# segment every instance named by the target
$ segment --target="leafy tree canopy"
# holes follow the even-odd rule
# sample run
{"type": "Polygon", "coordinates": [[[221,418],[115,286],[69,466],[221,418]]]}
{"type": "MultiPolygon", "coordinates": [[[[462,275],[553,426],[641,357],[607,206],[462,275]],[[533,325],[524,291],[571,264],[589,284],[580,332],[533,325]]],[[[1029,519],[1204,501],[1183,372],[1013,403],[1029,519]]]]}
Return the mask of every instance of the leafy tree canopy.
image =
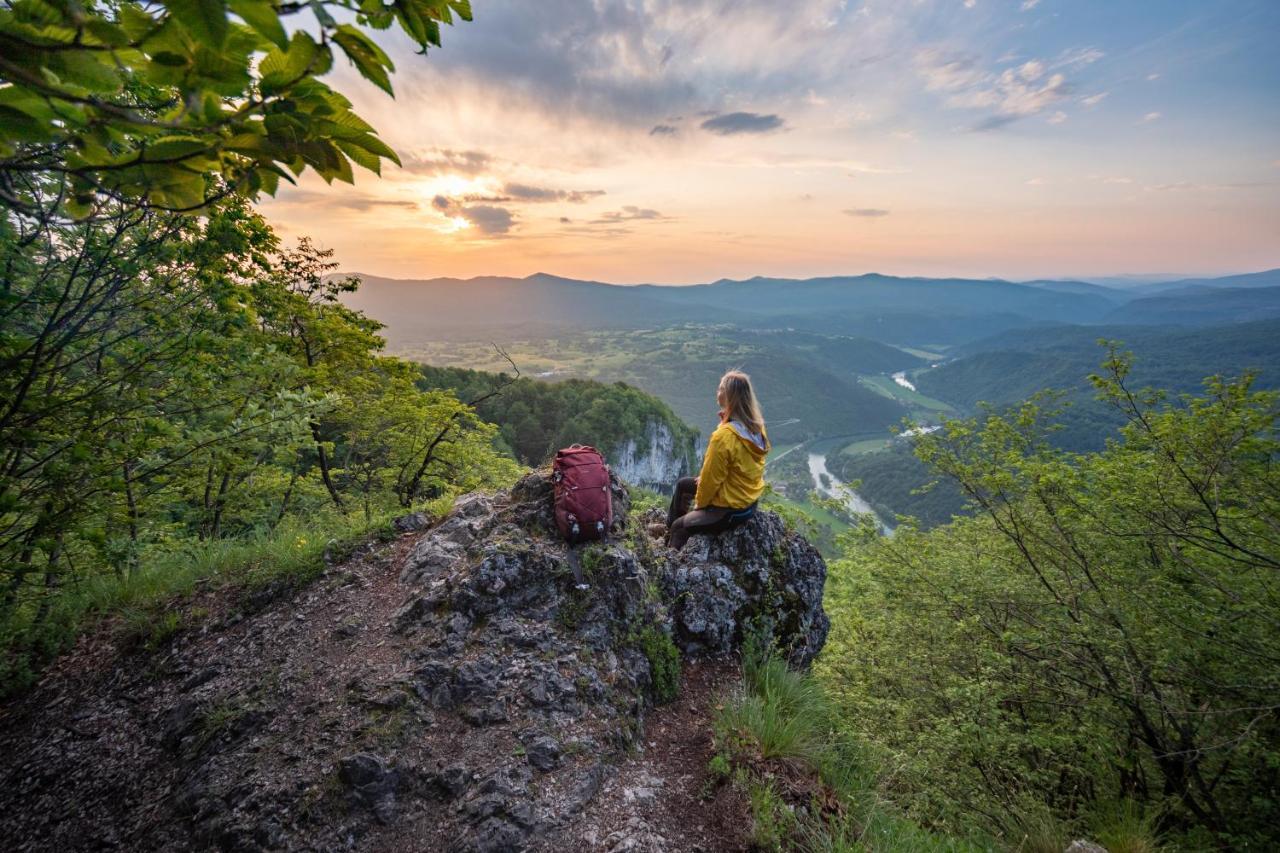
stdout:
{"type": "Polygon", "coordinates": [[[163,3],[117,1],[84,4],[62,0],[5,0],[0,13],[0,200],[23,211],[88,219],[110,198],[173,211],[194,210],[225,194],[275,193],[280,179],[290,181],[309,167],[326,180],[353,181],[353,164],[378,173],[384,159],[399,163],[395,154],[351,108],[350,102],[319,79],[332,68],[335,47],[369,80],[391,94],[392,61],[367,33],[397,26],[424,50],[440,44],[442,23],[471,19],[470,0],[311,0],[305,3],[270,0],[167,0],[163,3]]]}

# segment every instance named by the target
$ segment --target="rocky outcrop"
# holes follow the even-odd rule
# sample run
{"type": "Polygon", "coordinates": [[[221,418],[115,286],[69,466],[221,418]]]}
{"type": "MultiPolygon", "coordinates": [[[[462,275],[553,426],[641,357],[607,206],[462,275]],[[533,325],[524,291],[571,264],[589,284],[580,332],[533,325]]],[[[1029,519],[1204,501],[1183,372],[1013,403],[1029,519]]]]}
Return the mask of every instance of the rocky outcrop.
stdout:
{"type": "Polygon", "coordinates": [[[679,442],[666,422],[651,420],[640,439],[631,438],[608,451],[608,461],[613,471],[626,482],[668,492],[676,480],[691,473],[692,461],[695,457],[689,442],[679,442]]]}
{"type": "Polygon", "coordinates": [[[253,613],[231,612],[197,636],[181,639],[147,667],[126,659],[101,669],[99,681],[50,681],[6,719],[16,723],[0,739],[6,789],[0,795],[0,833],[22,841],[15,849],[86,849],[122,843],[135,849],[400,849],[456,851],[575,850],[587,836],[602,839],[603,849],[662,849],[637,812],[617,825],[579,826],[622,759],[641,744],[647,711],[676,685],[678,659],[732,657],[748,636],[776,645],[797,665],[807,665],[823,646],[828,625],[821,603],[826,566],[813,548],[769,512],[718,538],[696,537],[678,554],[647,533],[657,517],[631,518],[628,490],[614,479],[611,541],[579,548],[574,559],[554,532],[549,478],[534,472],[505,494],[465,496],[437,525],[406,518],[398,540],[334,568],[302,595],[253,613]]]}

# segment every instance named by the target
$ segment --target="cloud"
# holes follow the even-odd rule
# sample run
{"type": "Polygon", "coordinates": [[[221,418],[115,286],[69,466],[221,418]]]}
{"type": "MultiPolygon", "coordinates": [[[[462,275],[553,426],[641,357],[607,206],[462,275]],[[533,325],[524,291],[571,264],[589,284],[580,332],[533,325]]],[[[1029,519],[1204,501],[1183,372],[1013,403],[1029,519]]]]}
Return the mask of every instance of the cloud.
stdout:
{"type": "Polygon", "coordinates": [[[1153,82],[1161,78],[1161,74],[1153,72],[1146,76],[1146,81],[1153,82]]]}
{"type": "Polygon", "coordinates": [[[655,209],[642,208],[632,205],[626,205],[619,211],[612,211],[602,214],[601,218],[592,221],[596,223],[616,223],[637,220],[662,220],[668,218],[655,209]]]}
{"type": "Polygon", "coordinates": [[[282,193],[278,203],[293,205],[315,205],[330,208],[340,208],[363,212],[379,208],[393,208],[414,209],[418,208],[418,203],[411,200],[383,199],[363,194],[348,188],[342,192],[315,192],[304,190],[288,190],[282,193]]]}
{"type": "Polygon", "coordinates": [[[485,236],[501,236],[510,232],[514,226],[515,220],[514,214],[505,208],[482,204],[464,204],[458,200],[437,194],[432,201],[432,207],[447,216],[463,218],[485,236]]]}
{"type": "Polygon", "coordinates": [[[472,176],[480,174],[488,170],[493,162],[493,157],[486,152],[475,150],[457,150],[436,148],[421,154],[412,153],[402,158],[404,170],[412,173],[428,175],[453,174],[472,176]]]}
{"type": "Polygon", "coordinates": [[[963,6],[967,9],[972,9],[976,7],[977,0],[963,0],[963,6]]]}
{"type": "Polygon", "coordinates": [[[1015,115],[994,115],[986,118],[972,125],[969,129],[975,132],[993,131],[1007,126],[1018,120],[1019,117],[1015,115]]]}
{"type": "Polygon", "coordinates": [[[854,208],[841,211],[845,214],[852,217],[865,218],[879,218],[888,216],[891,212],[887,209],[871,208],[854,208]]]}
{"type": "Polygon", "coordinates": [[[1105,57],[1105,53],[1099,49],[1092,47],[1070,49],[1062,52],[1053,63],[1053,68],[1077,68],[1092,64],[1105,57]]]}
{"type": "Polygon", "coordinates": [[[925,48],[917,53],[916,58],[917,71],[924,80],[927,90],[952,92],[977,86],[987,80],[989,76],[978,67],[978,57],[968,54],[948,54],[937,48],[925,48]]]}
{"type": "Polygon", "coordinates": [[[1023,0],[1019,10],[1026,12],[1033,9],[1039,5],[1040,0],[1023,0]]]}
{"type": "Polygon", "coordinates": [[[905,23],[897,14],[877,9],[862,18],[847,0],[733,0],[537,0],[488,0],[474,23],[448,29],[445,46],[424,63],[399,44],[391,53],[398,67],[398,105],[408,99],[445,113],[453,103],[469,114],[498,103],[509,120],[525,112],[564,126],[580,122],[647,131],[669,114],[694,114],[701,109],[733,110],[734,100],[748,93],[780,103],[832,84],[847,84],[847,73],[883,47],[905,23]],[[877,25],[876,33],[863,32],[868,22],[877,25]],[[850,37],[855,26],[860,37],[850,37]]]}
{"type": "Polygon", "coordinates": [[[1159,120],[1163,114],[1157,111],[1147,112],[1141,119],[1139,123],[1150,123],[1159,120]]]}
{"type": "Polygon", "coordinates": [[[1049,73],[1050,67],[1045,62],[1033,59],[1005,69],[998,74],[982,69],[977,58],[971,55],[949,53],[935,47],[921,50],[915,56],[916,69],[927,90],[945,93],[947,106],[958,109],[976,109],[992,113],[969,128],[976,131],[989,131],[1004,127],[1021,118],[1032,116],[1050,109],[1071,95],[1073,89],[1062,72],[1049,73]]]}
{"type": "Polygon", "coordinates": [[[1050,115],[1046,120],[1049,124],[1058,125],[1066,122],[1069,116],[1063,111],[1059,110],[1050,115]]]}
{"type": "Polygon", "coordinates": [[[1045,179],[1040,177],[1035,177],[1027,180],[1025,184],[1029,186],[1041,186],[1047,183],[1045,179]]]}
{"type": "Polygon", "coordinates": [[[567,190],[535,186],[518,183],[508,183],[503,187],[503,191],[511,200],[534,203],[564,201],[575,203],[582,203],[592,198],[605,195],[605,190],[567,190]]]}
{"type": "Polygon", "coordinates": [[[733,112],[714,116],[703,121],[700,126],[705,130],[723,136],[747,133],[757,134],[770,132],[783,127],[784,122],[777,114],[761,114],[749,112],[733,112]]]}
{"type": "Polygon", "coordinates": [[[678,129],[674,126],[666,124],[658,124],[653,126],[649,132],[649,136],[668,136],[678,133],[678,129]]]}
{"type": "Polygon", "coordinates": [[[1106,98],[1109,94],[1109,92],[1105,91],[1089,96],[1080,98],[1080,103],[1087,107],[1094,107],[1106,98]]]}
{"type": "Polygon", "coordinates": [[[509,210],[500,207],[484,205],[470,205],[462,209],[462,215],[476,227],[479,231],[487,236],[495,236],[507,234],[514,226],[514,216],[509,210]]]}

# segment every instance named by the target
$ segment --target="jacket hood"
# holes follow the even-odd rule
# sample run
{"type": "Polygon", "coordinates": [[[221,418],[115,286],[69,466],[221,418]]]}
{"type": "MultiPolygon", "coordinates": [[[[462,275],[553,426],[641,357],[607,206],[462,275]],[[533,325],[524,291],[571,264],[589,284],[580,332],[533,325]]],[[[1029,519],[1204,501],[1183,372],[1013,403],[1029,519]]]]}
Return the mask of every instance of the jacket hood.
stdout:
{"type": "Polygon", "coordinates": [[[737,420],[731,420],[727,424],[741,440],[745,442],[755,455],[763,457],[768,452],[770,445],[766,433],[762,435],[751,431],[747,427],[737,420]]]}

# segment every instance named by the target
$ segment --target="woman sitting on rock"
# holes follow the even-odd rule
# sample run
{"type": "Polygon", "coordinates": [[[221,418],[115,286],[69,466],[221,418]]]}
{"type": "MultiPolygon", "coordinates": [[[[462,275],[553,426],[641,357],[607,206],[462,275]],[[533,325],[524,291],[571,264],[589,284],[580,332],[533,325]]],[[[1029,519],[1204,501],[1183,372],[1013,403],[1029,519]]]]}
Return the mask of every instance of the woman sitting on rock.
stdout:
{"type": "Polygon", "coordinates": [[[750,518],[764,489],[763,475],[766,455],[770,447],[763,417],[748,375],[739,371],[729,371],[721,378],[717,391],[720,424],[711,435],[699,477],[684,477],[676,483],[668,515],[668,544],[679,551],[693,533],[715,534],[732,528],[750,518]]]}

